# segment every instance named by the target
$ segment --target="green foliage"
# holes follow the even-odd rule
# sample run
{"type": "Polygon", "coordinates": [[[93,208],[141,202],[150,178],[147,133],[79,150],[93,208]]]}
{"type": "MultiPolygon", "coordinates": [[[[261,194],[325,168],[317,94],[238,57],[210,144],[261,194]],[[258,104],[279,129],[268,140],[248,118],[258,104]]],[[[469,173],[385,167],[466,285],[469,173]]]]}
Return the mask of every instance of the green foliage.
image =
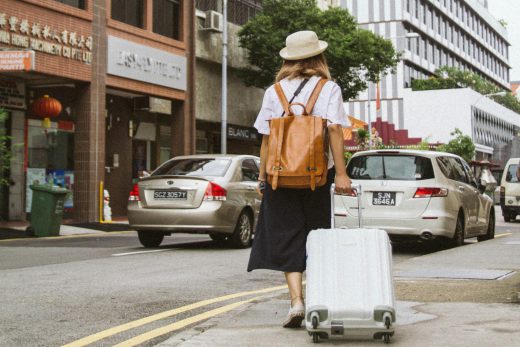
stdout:
{"type": "MultiPolygon", "coordinates": [[[[505,90],[499,89],[496,85],[486,80],[479,75],[469,71],[465,71],[452,67],[445,66],[438,69],[434,72],[437,77],[432,77],[425,80],[412,80],[412,90],[431,90],[440,89],[463,88],[470,88],[483,95],[491,94],[500,92],[505,90]]],[[[513,95],[509,91],[504,95],[499,95],[491,96],[496,102],[510,109],[515,112],[520,113],[520,101],[513,95]]]]}
{"type": "Polygon", "coordinates": [[[358,129],[355,136],[355,140],[358,145],[361,149],[364,149],[368,147],[369,138],[369,134],[367,130],[365,129],[358,129]]]}
{"type": "Polygon", "coordinates": [[[458,155],[469,163],[475,155],[475,146],[469,136],[462,133],[460,129],[456,128],[456,130],[450,134],[455,137],[446,144],[439,146],[437,150],[439,151],[451,153],[458,155]]]}
{"type": "Polygon", "coordinates": [[[352,157],[353,155],[353,153],[349,151],[344,151],[345,164],[347,165],[352,157]]]}
{"type": "Polygon", "coordinates": [[[346,100],[352,98],[368,87],[362,75],[362,71],[366,71],[367,78],[372,81],[378,81],[381,77],[394,69],[399,59],[399,55],[394,49],[391,41],[385,39],[367,30],[359,29],[356,20],[344,9],[334,7],[322,12],[316,5],[315,0],[263,0],[262,11],[242,27],[239,33],[240,46],[246,49],[248,53],[248,60],[252,68],[239,70],[240,74],[246,85],[265,88],[272,84],[277,73],[283,61],[278,52],[285,46],[285,38],[291,33],[302,30],[314,30],[320,39],[327,41],[329,45],[325,55],[331,71],[332,76],[342,88],[343,96],[346,100]]]}
{"type": "Polygon", "coordinates": [[[4,124],[7,119],[8,115],[4,109],[0,108],[0,186],[4,185],[8,185],[8,181],[6,177],[8,177],[8,172],[10,164],[11,156],[8,146],[10,139],[10,137],[6,135],[6,132],[4,124]]]}

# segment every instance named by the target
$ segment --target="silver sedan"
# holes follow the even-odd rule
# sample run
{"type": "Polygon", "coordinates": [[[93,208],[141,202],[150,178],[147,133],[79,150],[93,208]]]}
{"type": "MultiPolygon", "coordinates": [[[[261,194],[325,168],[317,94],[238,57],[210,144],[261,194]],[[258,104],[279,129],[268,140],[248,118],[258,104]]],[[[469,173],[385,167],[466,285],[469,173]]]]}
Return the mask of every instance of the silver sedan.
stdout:
{"type": "Polygon", "coordinates": [[[259,158],[251,155],[217,155],[208,154],[175,157],[165,162],[148,177],[140,179],[134,186],[130,194],[128,204],[128,216],[130,227],[138,232],[140,242],[146,247],[156,247],[160,245],[165,235],[176,233],[188,233],[207,234],[215,241],[226,241],[235,248],[245,248],[250,246],[261,202],[261,196],[256,190],[259,171],[259,158]]]}

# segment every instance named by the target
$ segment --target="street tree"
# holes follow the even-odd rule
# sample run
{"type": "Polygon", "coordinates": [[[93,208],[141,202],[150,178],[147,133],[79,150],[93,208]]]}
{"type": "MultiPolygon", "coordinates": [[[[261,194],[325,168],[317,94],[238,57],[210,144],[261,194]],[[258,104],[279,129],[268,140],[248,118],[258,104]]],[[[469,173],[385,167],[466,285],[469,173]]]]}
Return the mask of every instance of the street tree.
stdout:
{"type": "Polygon", "coordinates": [[[355,19],[347,10],[337,7],[322,11],[316,5],[315,0],[263,0],[262,11],[243,26],[239,32],[239,45],[247,50],[248,58],[251,68],[241,69],[240,74],[246,85],[265,88],[272,84],[275,76],[283,61],[278,52],[285,46],[285,38],[294,31],[309,30],[315,31],[320,39],[328,42],[328,48],[324,53],[330,68],[332,76],[340,86],[345,100],[351,99],[367,88],[367,80],[375,82],[388,73],[393,71],[399,59],[399,55],[395,50],[391,42],[367,30],[360,29],[355,19]]]}
{"type": "Polygon", "coordinates": [[[444,145],[440,145],[437,149],[439,151],[451,153],[458,155],[464,159],[468,163],[472,160],[475,154],[475,146],[470,136],[464,135],[460,129],[456,128],[450,135],[454,137],[454,138],[444,145]]]}

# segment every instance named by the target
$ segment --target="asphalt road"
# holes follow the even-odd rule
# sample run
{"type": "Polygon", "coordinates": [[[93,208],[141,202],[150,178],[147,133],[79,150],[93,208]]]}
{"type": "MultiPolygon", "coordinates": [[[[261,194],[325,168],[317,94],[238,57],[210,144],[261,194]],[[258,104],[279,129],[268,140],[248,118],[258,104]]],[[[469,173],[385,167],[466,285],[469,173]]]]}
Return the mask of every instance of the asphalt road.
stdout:
{"type": "MultiPolygon", "coordinates": [[[[195,315],[202,315],[223,305],[216,302],[203,303],[193,309],[159,319],[151,318],[142,324],[114,331],[105,331],[111,328],[208,299],[283,285],[284,279],[279,273],[268,271],[257,271],[250,273],[245,272],[249,250],[233,250],[212,241],[207,236],[177,235],[166,239],[161,247],[152,250],[142,249],[134,231],[93,235],[56,238],[0,241],[0,341],[0,346],[61,346],[78,340],[102,332],[93,338],[92,346],[111,346],[127,341],[133,337],[176,322],[190,322],[184,320],[195,315]]],[[[439,251],[437,247],[410,245],[394,246],[394,263],[398,264],[407,260],[439,251]]],[[[499,216],[496,234],[520,233],[520,222],[505,224],[499,216]]],[[[154,345],[181,331],[182,327],[172,332],[150,339],[140,345],[154,345]]],[[[279,295],[285,291],[275,289],[271,293],[279,295]]],[[[128,341],[125,346],[135,345],[128,341]]]]}

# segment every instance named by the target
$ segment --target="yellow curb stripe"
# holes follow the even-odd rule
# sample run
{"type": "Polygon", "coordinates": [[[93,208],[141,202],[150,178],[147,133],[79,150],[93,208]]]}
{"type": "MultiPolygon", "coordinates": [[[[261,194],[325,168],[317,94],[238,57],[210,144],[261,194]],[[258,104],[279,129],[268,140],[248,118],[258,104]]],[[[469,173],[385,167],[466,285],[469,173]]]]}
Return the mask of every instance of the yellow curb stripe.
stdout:
{"type": "Polygon", "coordinates": [[[498,238],[512,235],[512,233],[504,233],[502,234],[497,234],[496,233],[495,238],[498,238]]]}
{"type": "Polygon", "coordinates": [[[249,295],[268,293],[284,289],[287,289],[287,285],[278,286],[259,290],[242,292],[205,300],[163,312],[150,316],[123,324],[100,332],[83,338],[62,346],[63,347],[74,347],[85,346],[105,338],[140,326],[168,317],[198,308],[210,305],[216,303],[249,295]]]}
{"type": "MultiPolygon", "coordinates": [[[[64,235],[58,236],[38,237],[16,238],[0,240],[0,243],[4,242],[21,241],[32,241],[43,240],[54,239],[52,240],[61,239],[87,237],[101,236],[104,237],[116,234],[123,234],[135,232],[136,231],[128,230],[129,231],[109,232],[90,233],[80,234],[64,235]]],[[[21,233],[25,233],[22,230],[21,233]]]]}
{"type": "Polygon", "coordinates": [[[112,347],[132,347],[140,344],[162,335],[181,329],[187,326],[198,322],[232,310],[252,301],[260,298],[259,296],[254,298],[234,303],[196,315],[162,327],[150,331],[142,334],[118,344],[112,347]]]}

